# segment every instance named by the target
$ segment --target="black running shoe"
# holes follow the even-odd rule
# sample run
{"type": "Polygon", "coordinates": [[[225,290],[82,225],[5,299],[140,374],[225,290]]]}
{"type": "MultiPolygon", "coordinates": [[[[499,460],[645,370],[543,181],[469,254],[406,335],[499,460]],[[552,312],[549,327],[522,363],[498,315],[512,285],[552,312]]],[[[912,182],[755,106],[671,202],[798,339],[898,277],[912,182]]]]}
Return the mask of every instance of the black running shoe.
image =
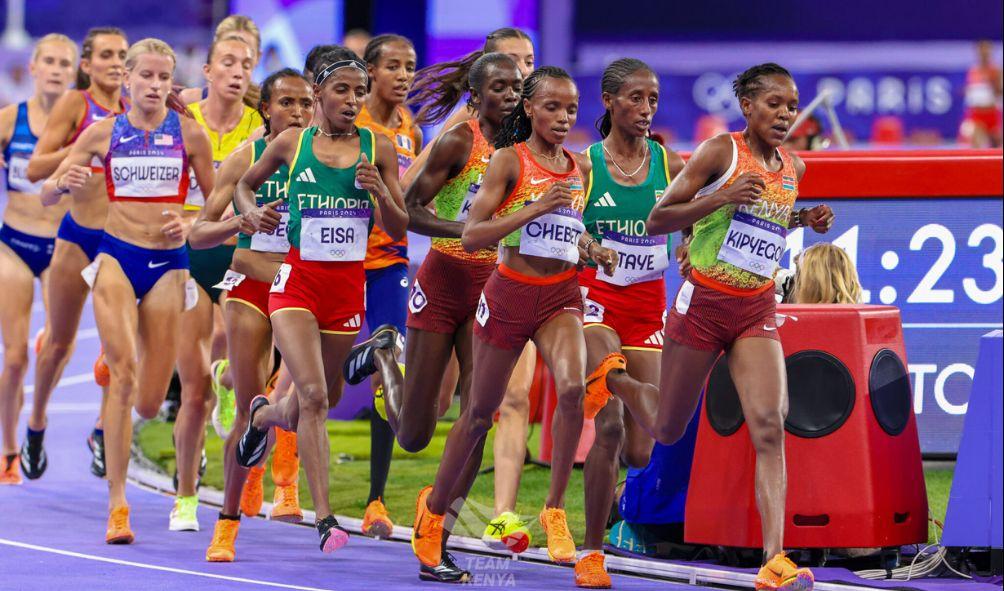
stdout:
{"type": "Polygon", "coordinates": [[[347,357],[343,367],[343,374],[347,383],[351,385],[356,385],[361,383],[368,377],[377,371],[374,353],[379,349],[392,349],[397,343],[398,330],[392,325],[387,324],[379,326],[368,339],[353,347],[347,357]]]}
{"type": "Polygon", "coordinates": [[[47,456],[43,447],[43,431],[35,434],[29,433],[20,450],[20,463],[21,469],[25,477],[32,480],[40,478],[47,468],[47,456]]]}
{"type": "Polygon", "coordinates": [[[330,515],[317,523],[316,527],[320,536],[320,548],[323,553],[330,553],[336,551],[348,542],[349,534],[344,528],[340,526],[334,516],[330,515]]]}
{"type": "Polygon", "coordinates": [[[471,578],[471,573],[458,567],[455,562],[454,558],[449,552],[443,552],[441,561],[439,565],[435,567],[429,567],[420,563],[420,570],[419,577],[421,580],[445,583],[454,583],[461,584],[470,582],[471,578]]]}
{"type": "Polygon", "coordinates": [[[253,420],[256,413],[259,409],[269,404],[268,399],[264,396],[258,395],[250,402],[250,419],[247,429],[238,442],[236,449],[236,457],[239,465],[249,468],[258,464],[264,456],[267,446],[268,430],[257,429],[253,427],[253,420]]]}
{"type": "Polygon", "coordinates": [[[92,455],[92,460],[90,466],[90,470],[92,474],[99,478],[105,478],[106,474],[103,434],[94,430],[88,438],[87,443],[88,447],[91,451],[92,455]]]}

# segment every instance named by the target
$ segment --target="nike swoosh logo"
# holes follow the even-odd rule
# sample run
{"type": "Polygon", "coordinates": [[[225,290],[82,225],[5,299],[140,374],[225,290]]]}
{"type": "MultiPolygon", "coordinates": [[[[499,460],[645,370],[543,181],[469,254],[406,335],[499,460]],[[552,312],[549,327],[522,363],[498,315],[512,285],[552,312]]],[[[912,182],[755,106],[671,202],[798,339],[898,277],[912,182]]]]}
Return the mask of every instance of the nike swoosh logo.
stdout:
{"type": "Polygon", "coordinates": [[[533,185],[538,185],[545,182],[549,180],[550,179],[545,178],[541,179],[531,178],[529,182],[533,185]]]}
{"type": "Polygon", "coordinates": [[[126,136],[121,138],[121,143],[125,143],[129,142],[138,137],[140,136],[136,135],[132,135],[130,136],[126,136]]]}
{"type": "Polygon", "coordinates": [[[776,331],[777,329],[777,327],[771,327],[767,325],[763,325],[763,330],[768,331],[776,331]]]}
{"type": "Polygon", "coordinates": [[[160,263],[156,263],[156,264],[149,260],[148,264],[148,268],[151,269],[155,269],[163,266],[168,264],[168,260],[160,263]]]}
{"type": "Polygon", "coordinates": [[[485,163],[489,163],[490,161],[490,157],[484,156],[482,158],[481,156],[481,161],[485,163]]]}

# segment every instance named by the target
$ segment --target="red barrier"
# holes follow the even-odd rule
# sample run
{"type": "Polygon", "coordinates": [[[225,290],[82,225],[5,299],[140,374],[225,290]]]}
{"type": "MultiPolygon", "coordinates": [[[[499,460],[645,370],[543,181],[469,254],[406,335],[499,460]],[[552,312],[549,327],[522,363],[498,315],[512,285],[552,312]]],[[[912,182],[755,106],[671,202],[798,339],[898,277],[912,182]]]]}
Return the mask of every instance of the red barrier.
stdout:
{"type": "MultiPolygon", "coordinates": [[[[787,321],[778,329],[784,350],[788,378],[789,406],[785,438],[788,474],[788,486],[784,528],[785,546],[802,548],[893,547],[927,541],[927,501],[900,318],[896,307],[852,305],[818,305],[814,306],[779,306],[779,313],[787,315],[787,321]]],[[[754,493],[755,455],[735,389],[723,357],[710,377],[702,410],[686,506],[685,539],[689,543],[755,548],[761,545],[761,524],[754,493]]]]}

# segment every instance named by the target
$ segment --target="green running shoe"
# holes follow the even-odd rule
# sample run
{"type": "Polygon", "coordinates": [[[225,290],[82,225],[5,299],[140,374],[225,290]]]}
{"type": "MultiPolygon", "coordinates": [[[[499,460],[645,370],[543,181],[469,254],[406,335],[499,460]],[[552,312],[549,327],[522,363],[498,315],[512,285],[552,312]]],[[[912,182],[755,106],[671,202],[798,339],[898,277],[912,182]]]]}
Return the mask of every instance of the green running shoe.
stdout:
{"type": "Polygon", "coordinates": [[[199,531],[199,525],[197,515],[197,509],[199,500],[197,495],[187,496],[188,497],[178,496],[176,497],[174,506],[170,514],[169,531],[199,531]]]}
{"type": "Polygon", "coordinates": [[[223,386],[221,380],[223,375],[229,367],[229,360],[221,359],[213,362],[211,369],[211,387],[216,399],[216,404],[212,412],[211,421],[215,431],[221,439],[226,439],[233,427],[236,414],[235,393],[233,389],[223,386]]]}
{"type": "Polygon", "coordinates": [[[506,550],[516,554],[524,552],[530,545],[532,539],[530,532],[525,523],[515,512],[505,512],[488,523],[484,532],[482,540],[493,549],[506,550]]]}

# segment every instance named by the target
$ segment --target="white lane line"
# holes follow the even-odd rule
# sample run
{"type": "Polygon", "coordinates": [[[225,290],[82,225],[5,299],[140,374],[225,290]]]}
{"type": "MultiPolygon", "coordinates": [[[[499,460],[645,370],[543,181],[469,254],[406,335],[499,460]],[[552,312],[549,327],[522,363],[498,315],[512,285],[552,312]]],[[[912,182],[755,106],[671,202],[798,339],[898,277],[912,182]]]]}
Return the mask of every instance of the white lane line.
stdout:
{"type": "MultiPolygon", "coordinates": [[[[98,338],[98,331],[95,326],[90,328],[77,330],[76,341],[79,341],[98,338]]],[[[35,340],[34,341],[36,332],[29,335],[29,348],[33,351],[35,340]]],[[[3,346],[0,344],[0,353],[3,353],[3,346]]]]}
{"type": "Polygon", "coordinates": [[[147,564],[68,551],[14,541],[0,538],[0,544],[20,548],[61,555],[74,558],[84,559],[107,563],[172,573],[188,575],[241,583],[259,585],[269,587],[307,591],[332,591],[327,589],[294,585],[207,573],[182,569],[147,564]]]}
{"type": "MultiPolygon", "coordinates": [[[[100,403],[92,402],[70,403],[54,402],[50,402],[46,409],[47,414],[51,415],[60,414],[85,414],[99,412],[101,408],[100,403]]],[[[21,415],[31,415],[32,409],[28,403],[22,410],[21,415]]]]}
{"type": "MultiPolygon", "coordinates": [[[[93,382],[94,378],[93,370],[92,372],[83,373],[61,378],[56,387],[57,389],[61,387],[76,385],[84,383],[93,382]]],[[[34,383],[29,385],[25,385],[24,390],[26,394],[34,393],[35,387],[34,383]]]]}

